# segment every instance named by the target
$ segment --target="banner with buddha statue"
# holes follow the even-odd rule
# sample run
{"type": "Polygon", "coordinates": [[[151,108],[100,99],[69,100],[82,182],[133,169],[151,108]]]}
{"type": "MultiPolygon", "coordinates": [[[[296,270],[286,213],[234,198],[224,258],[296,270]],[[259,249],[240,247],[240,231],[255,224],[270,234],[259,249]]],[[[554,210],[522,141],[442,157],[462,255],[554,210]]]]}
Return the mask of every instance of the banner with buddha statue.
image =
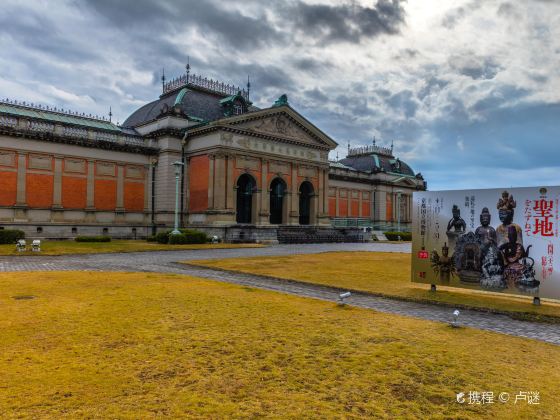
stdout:
{"type": "Polygon", "coordinates": [[[559,209],[560,187],[556,186],[522,188],[415,192],[413,198],[412,281],[422,283],[534,296],[545,298],[560,299],[560,257],[555,257],[555,251],[560,251],[559,232],[559,209]]]}

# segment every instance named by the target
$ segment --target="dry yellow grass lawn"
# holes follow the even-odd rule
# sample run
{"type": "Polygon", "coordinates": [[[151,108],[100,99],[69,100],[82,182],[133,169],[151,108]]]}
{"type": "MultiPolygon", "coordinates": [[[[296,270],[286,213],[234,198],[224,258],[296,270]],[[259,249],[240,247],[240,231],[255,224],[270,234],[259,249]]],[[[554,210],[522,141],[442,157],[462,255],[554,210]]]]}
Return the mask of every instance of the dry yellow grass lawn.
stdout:
{"type": "Polygon", "coordinates": [[[281,418],[335,417],[440,418],[560,418],[557,393],[560,383],[560,347],[539,342],[469,329],[454,329],[439,323],[411,319],[354,308],[342,308],[330,303],[175,275],[108,273],[46,273],[0,274],[0,372],[0,417],[44,418],[77,417],[100,418],[205,417],[220,418],[269,416],[281,418]],[[501,403],[483,406],[461,405],[455,402],[456,391],[493,391],[497,397],[499,392],[540,391],[540,405],[501,403]],[[36,299],[12,299],[32,294],[36,299]]]}
{"type": "Polygon", "coordinates": [[[560,303],[547,302],[540,306],[533,306],[531,298],[511,296],[439,286],[436,293],[430,292],[428,285],[411,282],[410,265],[410,254],[398,253],[352,252],[330,252],[326,253],[278,257],[238,258],[214,260],[188,261],[188,263],[223,269],[270,276],[338,287],[346,289],[364,291],[386,296],[421,301],[435,302],[479,308],[487,308],[507,312],[514,312],[520,317],[531,317],[537,319],[544,316],[560,317],[560,303]]]}
{"type": "MultiPolygon", "coordinates": [[[[17,252],[15,245],[0,245],[0,255],[26,256],[33,255],[54,255],[77,254],[100,253],[132,252],[145,251],[180,250],[207,249],[215,249],[249,247],[261,247],[264,245],[254,244],[203,244],[173,245],[161,244],[139,240],[114,240],[110,242],[103,243],[83,242],[78,242],[70,241],[43,241],[41,245],[42,252],[32,252],[31,249],[25,252],[17,252]]],[[[31,240],[28,241],[29,249],[31,244],[31,240]]]]}

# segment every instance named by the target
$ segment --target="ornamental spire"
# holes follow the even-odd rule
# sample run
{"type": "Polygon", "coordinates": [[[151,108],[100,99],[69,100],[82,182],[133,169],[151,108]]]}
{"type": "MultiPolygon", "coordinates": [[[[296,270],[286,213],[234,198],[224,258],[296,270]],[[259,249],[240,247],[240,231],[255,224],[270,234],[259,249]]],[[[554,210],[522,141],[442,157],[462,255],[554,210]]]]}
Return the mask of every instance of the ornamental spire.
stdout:
{"type": "Polygon", "coordinates": [[[247,101],[251,100],[250,99],[250,89],[251,85],[250,81],[250,77],[248,74],[247,79],[247,101]]]}
{"type": "Polygon", "coordinates": [[[166,81],[165,75],[164,68],[162,68],[162,74],[161,78],[162,86],[162,93],[166,92],[165,91],[165,79],[166,81]]]}
{"type": "Polygon", "coordinates": [[[190,56],[187,56],[186,73],[186,81],[187,85],[189,83],[190,67],[190,56]]]}

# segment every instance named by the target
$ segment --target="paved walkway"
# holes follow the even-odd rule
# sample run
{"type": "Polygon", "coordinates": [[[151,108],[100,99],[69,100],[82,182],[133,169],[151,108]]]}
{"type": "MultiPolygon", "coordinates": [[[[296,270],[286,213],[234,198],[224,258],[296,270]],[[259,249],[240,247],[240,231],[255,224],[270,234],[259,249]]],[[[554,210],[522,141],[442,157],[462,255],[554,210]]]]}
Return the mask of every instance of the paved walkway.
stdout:
{"type": "MultiPolygon", "coordinates": [[[[325,244],[288,246],[284,245],[262,248],[247,248],[214,250],[174,251],[111,254],[98,254],[52,257],[0,257],[0,272],[17,271],[46,271],[57,270],[158,272],[184,274],[306,297],[335,301],[342,290],[336,288],[283,280],[268,277],[223,271],[178,264],[175,262],[200,259],[300,254],[330,251],[373,251],[410,252],[410,244],[325,244]]],[[[534,339],[560,345],[560,324],[548,324],[514,320],[507,316],[468,310],[461,310],[460,325],[479,329],[534,339]]],[[[354,293],[346,302],[350,305],[372,309],[383,312],[442,322],[450,322],[452,309],[435,305],[407,302],[372,296],[361,293],[354,293]]]]}

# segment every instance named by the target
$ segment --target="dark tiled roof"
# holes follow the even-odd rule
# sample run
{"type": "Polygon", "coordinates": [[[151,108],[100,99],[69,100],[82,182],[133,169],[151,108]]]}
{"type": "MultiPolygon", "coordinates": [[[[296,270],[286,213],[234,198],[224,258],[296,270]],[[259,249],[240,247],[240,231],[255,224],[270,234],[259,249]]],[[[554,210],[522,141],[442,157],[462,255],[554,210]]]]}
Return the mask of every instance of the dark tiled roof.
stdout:
{"type": "Polygon", "coordinates": [[[395,158],[382,155],[372,154],[367,155],[353,156],[340,160],[339,162],[354,169],[365,172],[378,172],[382,171],[402,174],[404,175],[415,176],[414,172],[410,166],[404,162],[395,158]]]}
{"type": "MultiPolygon", "coordinates": [[[[135,127],[155,119],[161,114],[165,104],[170,110],[177,102],[183,113],[191,118],[196,118],[205,121],[211,121],[224,118],[224,108],[220,102],[225,98],[225,95],[199,90],[194,87],[188,87],[190,88],[180,89],[161,96],[158,100],[149,103],[140,108],[127,118],[122,127],[135,127]]],[[[248,111],[253,111],[259,108],[250,107],[248,111]]]]}

